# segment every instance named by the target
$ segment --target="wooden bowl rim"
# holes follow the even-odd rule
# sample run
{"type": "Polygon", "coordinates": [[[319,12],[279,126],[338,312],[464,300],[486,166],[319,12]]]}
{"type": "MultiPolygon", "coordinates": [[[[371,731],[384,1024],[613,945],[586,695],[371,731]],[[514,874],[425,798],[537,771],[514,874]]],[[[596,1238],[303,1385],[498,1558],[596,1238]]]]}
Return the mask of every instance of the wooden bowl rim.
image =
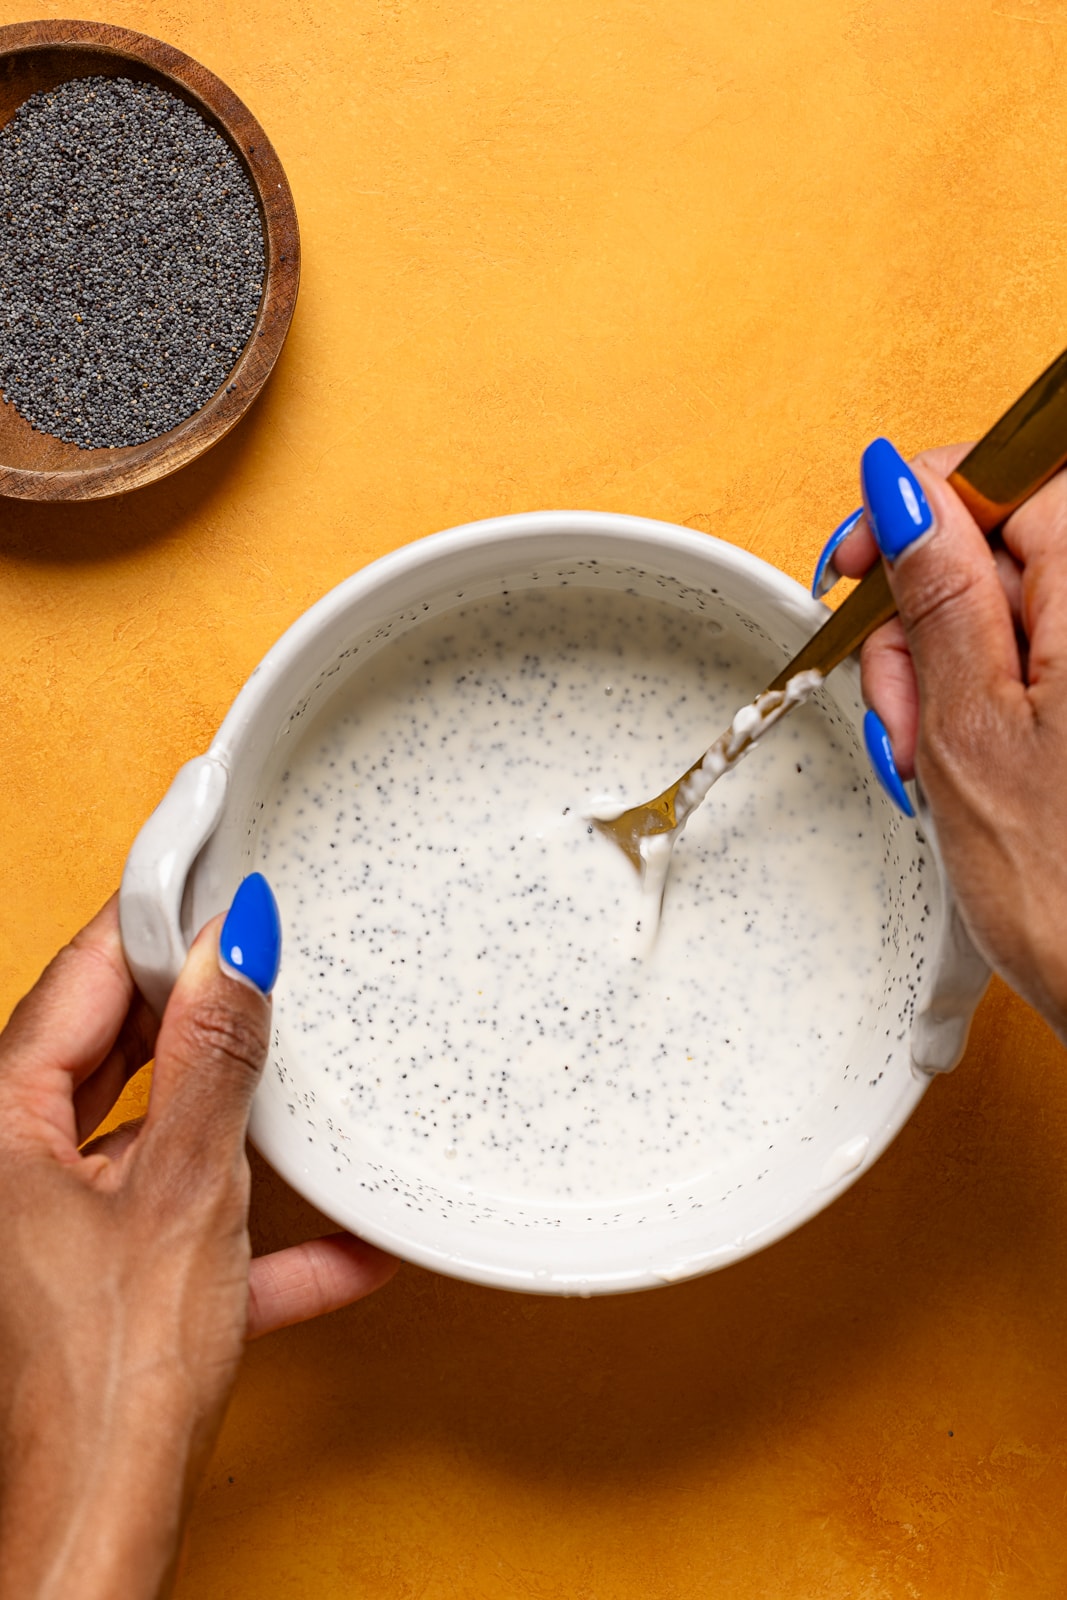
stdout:
{"type": "Polygon", "coordinates": [[[299,228],[291,189],[276,152],[261,125],[236,94],[209,69],[167,42],[112,24],[72,20],[47,20],[0,25],[0,64],[19,55],[67,50],[100,54],[103,63],[127,62],[170,82],[222,134],[241,159],[255,193],[264,228],[265,279],[252,333],[221,387],[196,412],[168,432],[136,445],[85,451],[85,466],[38,469],[0,464],[0,496],[38,500],[99,499],[140,487],[173,473],[216,443],[238,422],[263,388],[282,348],[295,310],[300,271],[299,228]]]}

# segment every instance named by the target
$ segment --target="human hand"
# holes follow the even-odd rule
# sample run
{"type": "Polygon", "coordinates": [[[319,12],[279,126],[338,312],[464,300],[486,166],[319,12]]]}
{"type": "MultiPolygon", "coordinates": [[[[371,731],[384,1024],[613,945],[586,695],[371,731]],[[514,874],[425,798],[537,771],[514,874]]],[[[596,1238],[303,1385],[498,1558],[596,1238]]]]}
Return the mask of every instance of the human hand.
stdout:
{"type": "Polygon", "coordinates": [[[829,554],[829,574],[858,577],[883,553],[899,615],[869,638],[862,653],[863,689],[876,718],[868,720],[868,743],[879,775],[895,799],[909,805],[900,780],[918,776],[934,820],[946,868],[971,937],[985,959],[1067,1039],[1067,860],[1063,847],[1064,796],[1067,792],[1067,475],[1062,471],[1007,520],[1002,530],[1003,547],[994,551],[946,478],[966,453],[966,445],[925,453],[909,468],[884,439],[870,446],[863,459],[864,514],[829,554]]]}
{"type": "MultiPolygon", "coordinates": [[[[221,917],[207,926],[194,944],[159,1029],[125,967],[114,899],[55,959],[0,1035],[0,1396],[0,1595],[5,1600],[155,1596],[169,1587],[190,1492],[217,1434],[245,1339],[346,1304],[379,1287],[396,1267],[389,1257],[349,1235],[317,1240],[252,1261],[247,1230],[249,1172],[245,1149],[246,1119],[269,1043],[270,998],[219,960],[221,917]],[[127,1082],[154,1053],[155,1067],[146,1119],[84,1146],[127,1082]]],[[[274,903],[255,878],[241,887],[223,933],[223,947],[237,958],[229,931],[244,923],[245,967],[268,989],[277,963],[263,915],[274,903]]]]}

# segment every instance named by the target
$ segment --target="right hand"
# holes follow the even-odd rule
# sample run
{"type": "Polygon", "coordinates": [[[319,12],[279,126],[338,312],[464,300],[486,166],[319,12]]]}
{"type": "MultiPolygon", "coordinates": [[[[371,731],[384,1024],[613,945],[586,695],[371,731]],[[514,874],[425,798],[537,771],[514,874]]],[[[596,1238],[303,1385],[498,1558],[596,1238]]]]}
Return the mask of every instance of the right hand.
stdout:
{"type": "MultiPolygon", "coordinates": [[[[963,446],[921,455],[912,467],[932,515],[932,525],[886,565],[899,616],[869,638],[862,653],[863,694],[886,726],[901,777],[918,776],[933,816],[946,867],[966,925],[983,957],[1067,1039],[1067,472],[1060,472],[1004,523],[1002,550],[995,552],[945,477],[967,451],[963,446]]],[[[883,524],[898,514],[892,503],[894,472],[870,475],[865,455],[865,516],[832,557],[839,573],[857,577],[869,567],[887,540],[883,524]]]]}

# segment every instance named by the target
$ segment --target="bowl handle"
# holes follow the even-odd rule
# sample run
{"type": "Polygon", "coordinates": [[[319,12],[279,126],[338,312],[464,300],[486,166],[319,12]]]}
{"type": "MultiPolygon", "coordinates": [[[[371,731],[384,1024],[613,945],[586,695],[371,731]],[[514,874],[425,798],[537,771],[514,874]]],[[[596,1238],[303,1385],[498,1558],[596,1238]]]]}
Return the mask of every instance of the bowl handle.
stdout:
{"type": "Polygon", "coordinates": [[[991,970],[974,945],[960,913],[952,888],[946,874],[934,824],[920,786],[916,784],[917,816],[932,855],[940,883],[942,902],[942,915],[929,983],[917,1006],[911,1033],[911,1057],[913,1069],[922,1076],[953,1069],[963,1055],[973,1015],[990,981],[991,970]]]}
{"type": "Polygon", "coordinates": [[[126,862],[120,889],[120,928],[127,961],[138,987],[160,1017],[185,959],[187,947],[180,916],[188,875],[196,856],[217,826],[226,800],[228,770],[214,757],[207,755],[193,759],[180,768],[166,794],[138,833],[126,862]]]}

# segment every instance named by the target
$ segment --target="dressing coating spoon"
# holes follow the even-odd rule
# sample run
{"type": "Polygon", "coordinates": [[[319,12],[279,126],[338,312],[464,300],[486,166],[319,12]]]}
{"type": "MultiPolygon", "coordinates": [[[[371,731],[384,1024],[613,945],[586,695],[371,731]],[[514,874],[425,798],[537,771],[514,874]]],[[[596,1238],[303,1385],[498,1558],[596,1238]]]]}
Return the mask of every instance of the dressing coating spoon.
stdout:
{"type": "MultiPolygon", "coordinates": [[[[809,698],[829,672],[858,648],[869,635],[897,612],[883,563],[880,559],[842,604],[755,700],[739,712],[728,730],[659,796],[614,815],[589,816],[589,821],[616,843],[642,875],[655,858],[657,877],[664,881],[671,849],[686,821],[716,780],[746,753],[756,739],[794,706],[809,698]]],[[[991,543],[1005,519],[1067,463],[1067,353],[1066,349],[1001,417],[947,478],[991,543]]]]}

